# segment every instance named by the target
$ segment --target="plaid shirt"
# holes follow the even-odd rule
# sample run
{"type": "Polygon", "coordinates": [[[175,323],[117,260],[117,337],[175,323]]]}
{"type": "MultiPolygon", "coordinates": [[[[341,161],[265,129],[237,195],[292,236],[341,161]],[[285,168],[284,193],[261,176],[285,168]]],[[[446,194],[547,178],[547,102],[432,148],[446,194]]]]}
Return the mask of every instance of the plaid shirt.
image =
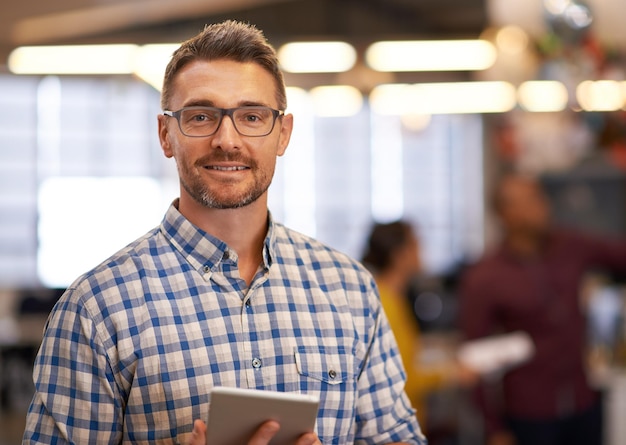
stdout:
{"type": "Polygon", "coordinates": [[[249,288],[239,276],[236,253],[223,242],[196,228],[179,213],[174,203],[168,210],[162,224],[74,282],[50,315],[34,372],[36,392],[28,414],[24,443],[134,444],[181,444],[189,442],[194,419],[207,419],[210,388],[218,385],[315,394],[321,399],[315,430],[323,444],[380,444],[399,442],[421,445],[425,442],[404,391],[405,377],[397,347],[381,307],[373,279],[357,262],[271,220],[264,246],[263,262],[249,288]]]}

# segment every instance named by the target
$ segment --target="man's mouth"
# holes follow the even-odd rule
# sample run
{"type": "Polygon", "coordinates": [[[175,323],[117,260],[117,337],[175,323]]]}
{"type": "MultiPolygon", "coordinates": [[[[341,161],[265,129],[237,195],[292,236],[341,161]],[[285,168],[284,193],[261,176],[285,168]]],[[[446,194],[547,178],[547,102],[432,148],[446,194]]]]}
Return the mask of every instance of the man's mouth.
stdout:
{"type": "Polygon", "coordinates": [[[223,166],[213,166],[209,165],[209,166],[204,167],[211,170],[224,171],[242,171],[248,169],[248,167],[244,166],[231,166],[227,167],[223,166]]]}

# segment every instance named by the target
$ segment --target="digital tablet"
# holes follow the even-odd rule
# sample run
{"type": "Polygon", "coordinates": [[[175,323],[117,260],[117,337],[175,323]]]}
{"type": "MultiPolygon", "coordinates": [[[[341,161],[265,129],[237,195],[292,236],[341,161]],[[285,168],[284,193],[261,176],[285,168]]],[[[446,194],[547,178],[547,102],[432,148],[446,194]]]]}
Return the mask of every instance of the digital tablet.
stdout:
{"type": "Polygon", "coordinates": [[[313,431],[316,419],[319,401],[317,397],[303,394],[225,387],[212,388],[211,393],[206,439],[208,445],[239,445],[246,444],[261,424],[269,420],[276,420],[280,425],[280,430],[271,441],[270,445],[293,445],[302,434],[313,431]]]}
{"type": "Polygon", "coordinates": [[[535,353],[535,347],[532,339],[526,332],[518,331],[514,332],[486,337],[468,341],[459,346],[457,355],[460,363],[469,368],[481,374],[487,374],[505,371],[509,370],[525,363],[531,359],[535,353]]]}

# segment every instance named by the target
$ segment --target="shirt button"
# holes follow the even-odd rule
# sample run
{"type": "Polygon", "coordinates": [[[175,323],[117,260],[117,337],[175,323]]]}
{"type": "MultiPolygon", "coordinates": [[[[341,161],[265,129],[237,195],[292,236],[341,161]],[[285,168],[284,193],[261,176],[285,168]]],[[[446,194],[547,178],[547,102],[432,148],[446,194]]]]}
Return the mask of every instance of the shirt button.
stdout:
{"type": "Polygon", "coordinates": [[[330,371],[329,369],[328,375],[330,379],[334,379],[338,376],[337,375],[336,371],[331,369],[330,371]]]}
{"type": "Polygon", "coordinates": [[[249,299],[245,301],[245,305],[247,309],[248,308],[251,306],[251,303],[249,299]]]}
{"type": "Polygon", "coordinates": [[[208,273],[210,271],[210,267],[207,265],[206,265],[203,267],[203,271],[206,273],[208,273]]]}
{"type": "Polygon", "coordinates": [[[260,368],[262,364],[261,359],[257,358],[253,358],[252,363],[253,368],[257,369],[260,368]]]}

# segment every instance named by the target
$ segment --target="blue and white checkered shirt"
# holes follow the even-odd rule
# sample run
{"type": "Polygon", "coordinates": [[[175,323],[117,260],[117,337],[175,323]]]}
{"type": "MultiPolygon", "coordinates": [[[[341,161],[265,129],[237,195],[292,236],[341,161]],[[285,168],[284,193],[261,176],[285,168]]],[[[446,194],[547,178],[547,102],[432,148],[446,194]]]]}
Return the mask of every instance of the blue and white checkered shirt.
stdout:
{"type": "Polygon", "coordinates": [[[194,419],[207,419],[210,388],[218,385],[314,394],[321,399],[315,431],[323,444],[382,444],[397,442],[419,445],[426,443],[403,389],[405,377],[396,344],[384,315],[373,280],[360,264],[316,241],[271,221],[263,252],[263,262],[249,288],[239,276],[236,253],[223,242],[196,228],[179,213],[175,204],[170,207],[161,225],[74,282],[51,313],[34,369],[36,392],[28,414],[24,443],[120,444],[184,444],[190,440],[194,419]]]}

